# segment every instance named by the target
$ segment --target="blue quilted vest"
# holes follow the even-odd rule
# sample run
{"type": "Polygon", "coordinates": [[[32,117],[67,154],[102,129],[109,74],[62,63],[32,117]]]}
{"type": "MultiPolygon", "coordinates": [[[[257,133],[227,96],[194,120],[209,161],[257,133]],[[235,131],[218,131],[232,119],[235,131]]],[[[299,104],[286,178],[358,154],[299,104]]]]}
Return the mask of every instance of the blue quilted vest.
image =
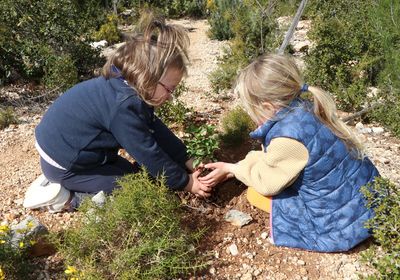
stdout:
{"type": "Polygon", "coordinates": [[[312,112],[312,104],[301,99],[296,99],[286,108],[279,111],[274,119],[268,121],[249,135],[262,141],[266,148],[273,138],[284,137],[295,139],[305,145],[309,153],[309,160],[306,166],[292,185],[279,194],[273,197],[271,218],[272,222],[272,234],[275,245],[293,247],[323,252],[347,251],[370,236],[370,232],[364,227],[364,223],[373,216],[373,211],[366,208],[363,196],[359,191],[360,187],[374,180],[380,174],[368,158],[361,160],[356,159],[351,155],[342,141],[329,130],[312,112]]]}

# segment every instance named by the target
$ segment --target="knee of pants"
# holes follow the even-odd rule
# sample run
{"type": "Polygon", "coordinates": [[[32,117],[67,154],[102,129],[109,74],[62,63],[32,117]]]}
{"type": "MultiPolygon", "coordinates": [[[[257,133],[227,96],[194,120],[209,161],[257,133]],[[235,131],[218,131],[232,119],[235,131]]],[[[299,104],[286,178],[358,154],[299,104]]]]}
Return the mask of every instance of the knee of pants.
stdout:
{"type": "Polygon", "coordinates": [[[264,196],[257,192],[254,188],[250,187],[248,187],[247,192],[247,199],[251,205],[252,205],[266,212],[271,213],[272,201],[272,197],[264,196]]]}

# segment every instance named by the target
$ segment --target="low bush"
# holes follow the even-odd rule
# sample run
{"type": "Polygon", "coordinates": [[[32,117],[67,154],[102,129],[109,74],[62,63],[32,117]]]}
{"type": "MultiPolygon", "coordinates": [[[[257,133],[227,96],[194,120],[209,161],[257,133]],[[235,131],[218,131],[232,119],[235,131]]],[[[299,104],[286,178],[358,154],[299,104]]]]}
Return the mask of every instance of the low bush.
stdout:
{"type": "Polygon", "coordinates": [[[116,15],[112,14],[107,16],[107,22],[102,25],[101,26],[99,30],[94,34],[94,39],[99,41],[101,40],[105,40],[110,44],[114,44],[119,42],[121,37],[119,32],[118,29],[118,18],[116,15]]]}
{"type": "Polygon", "coordinates": [[[387,179],[377,178],[375,184],[361,188],[367,200],[367,207],[374,207],[375,217],[368,221],[366,226],[372,230],[373,236],[378,245],[373,246],[363,253],[363,260],[367,262],[377,270],[378,274],[368,277],[368,279],[400,279],[400,187],[395,185],[387,179]]]}
{"type": "MultiPolygon", "coordinates": [[[[40,82],[44,76],[48,84],[56,85],[57,81],[51,82],[54,77],[54,65],[59,60],[55,57],[62,56],[63,61],[68,58],[69,62],[66,70],[71,70],[72,74],[66,72],[61,75],[76,75],[80,79],[92,74],[94,68],[102,63],[97,50],[93,50],[90,46],[90,34],[97,29],[103,18],[103,11],[99,1],[92,0],[88,1],[55,0],[35,1],[22,0],[18,1],[5,0],[0,2],[0,16],[3,20],[0,24],[0,65],[0,79],[2,83],[13,82],[12,77],[16,77],[40,82]]],[[[62,82],[59,77],[57,82],[62,82]]],[[[61,65],[55,68],[61,69],[61,65]]]]}
{"type": "Polygon", "coordinates": [[[225,39],[230,39],[230,47],[226,49],[224,54],[220,59],[218,67],[211,75],[210,79],[214,92],[218,93],[231,87],[237,73],[240,69],[262,53],[274,50],[279,44],[279,40],[280,36],[274,16],[274,7],[271,1],[246,1],[224,0],[222,1],[211,1],[212,8],[210,18],[210,23],[211,37],[225,39]],[[215,18],[213,20],[213,13],[215,18]],[[216,32],[223,32],[220,34],[216,32]]]}
{"type": "Polygon", "coordinates": [[[18,122],[18,120],[16,116],[12,107],[8,107],[4,109],[3,110],[0,106],[0,129],[3,129],[7,127],[11,124],[17,124],[18,122]]]}
{"type": "Polygon", "coordinates": [[[222,130],[221,136],[221,140],[225,145],[230,146],[237,146],[243,143],[247,139],[249,138],[249,133],[255,128],[255,124],[247,113],[240,107],[236,107],[224,115],[221,122],[222,130]]]}
{"type": "Polygon", "coordinates": [[[388,0],[369,0],[365,1],[349,0],[342,0],[334,1],[324,0],[310,3],[309,14],[313,20],[312,29],[308,36],[317,44],[310,51],[307,61],[307,82],[318,85],[331,92],[335,95],[339,108],[346,111],[354,111],[359,110],[370,103],[377,102],[385,104],[367,115],[378,121],[393,131],[395,135],[400,136],[400,79],[398,72],[400,65],[400,54],[398,50],[400,46],[400,30],[398,26],[400,22],[400,2],[388,0]],[[368,93],[371,86],[379,89],[378,94],[374,96],[368,93]]]}
{"type": "Polygon", "coordinates": [[[184,93],[188,91],[188,87],[184,83],[180,83],[173,93],[173,99],[167,102],[157,109],[156,112],[157,116],[165,123],[169,125],[174,125],[183,128],[188,119],[188,114],[192,111],[186,107],[184,103],[180,100],[180,96],[184,93]]]}
{"type": "Polygon", "coordinates": [[[43,80],[44,84],[49,88],[53,89],[58,88],[62,91],[67,89],[71,87],[78,82],[78,70],[76,66],[74,61],[69,54],[59,55],[60,56],[53,55],[49,56],[45,64],[44,69],[45,74],[43,80]]]}
{"type": "Polygon", "coordinates": [[[12,232],[10,228],[6,225],[0,225],[0,280],[6,280],[31,279],[38,279],[32,273],[34,269],[33,263],[29,261],[28,257],[27,250],[34,242],[27,238],[23,238],[18,244],[14,244],[11,242],[12,232]]]}
{"type": "Polygon", "coordinates": [[[61,255],[65,258],[65,262],[68,266],[66,272],[69,277],[79,277],[79,279],[169,279],[194,272],[204,267],[201,257],[196,253],[195,247],[202,233],[189,233],[181,224],[183,215],[178,198],[167,189],[163,179],[154,180],[145,172],[124,176],[119,182],[121,188],[115,191],[102,207],[95,206],[89,200],[81,207],[82,217],[78,225],[66,231],[60,236],[54,236],[53,239],[61,255]]]}

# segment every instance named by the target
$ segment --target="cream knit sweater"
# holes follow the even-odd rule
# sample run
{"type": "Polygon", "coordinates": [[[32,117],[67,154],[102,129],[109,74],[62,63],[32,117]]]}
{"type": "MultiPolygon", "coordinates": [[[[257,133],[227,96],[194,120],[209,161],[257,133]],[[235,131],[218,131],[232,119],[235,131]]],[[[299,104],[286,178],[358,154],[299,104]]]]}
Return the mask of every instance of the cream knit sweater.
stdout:
{"type": "Polygon", "coordinates": [[[238,162],[234,167],[233,172],[236,178],[248,186],[253,187],[256,191],[265,196],[272,196],[277,194],[287,187],[290,186],[307,164],[309,157],[308,150],[303,144],[296,140],[288,138],[281,137],[279,138],[274,138],[267,147],[266,152],[260,151],[251,151],[243,160],[238,162]]]}

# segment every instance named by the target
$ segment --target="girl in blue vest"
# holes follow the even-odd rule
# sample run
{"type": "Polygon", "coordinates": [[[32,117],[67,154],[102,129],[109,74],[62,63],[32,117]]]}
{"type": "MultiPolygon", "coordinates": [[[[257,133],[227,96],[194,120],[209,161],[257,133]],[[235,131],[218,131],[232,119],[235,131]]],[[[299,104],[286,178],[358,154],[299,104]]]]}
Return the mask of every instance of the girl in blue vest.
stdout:
{"type": "Polygon", "coordinates": [[[263,150],[250,152],[244,159],[235,164],[220,162],[204,165],[214,171],[199,180],[205,184],[214,185],[228,176],[234,176],[248,186],[247,197],[250,203],[270,213],[270,223],[272,242],[277,245],[324,252],[347,251],[370,236],[370,232],[364,227],[364,223],[373,216],[373,210],[366,208],[363,196],[360,192],[360,187],[372,182],[379,173],[372,163],[364,154],[360,143],[352,132],[337,116],[335,104],[331,97],[321,89],[305,84],[298,68],[291,57],[273,54],[261,56],[245,68],[238,77],[235,91],[240,97],[243,106],[259,127],[249,135],[261,141],[263,150]],[[312,95],[313,102],[308,101],[301,96],[306,93],[312,95]]]}
{"type": "Polygon", "coordinates": [[[179,26],[167,24],[161,19],[147,16],[143,18],[141,31],[111,55],[103,68],[101,76],[78,84],[61,95],[50,107],[35,130],[36,144],[44,176],[40,177],[28,190],[23,205],[28,208],[35,208],[47,205],[53,213],[68,207],[78,205],[83,194],[110,193],[117,187],[117,179],[124,175],[138,171],[138,165],[143,166],[154,177],[164,174],[167,186],[173,190],[185,190],[204,197],[210,196],[211,187],[198,181],[199,171],[193,172],[192,161],[188,156],[185,146],[154,113],[154,107],[160,106],[170,99],[182,78],[187,72],[187,51],[189,39],[185,30],[179,26]],[[132,164],[117,153],[120,148],[124,148],[136,161],[136,165],[132,164]]]}

